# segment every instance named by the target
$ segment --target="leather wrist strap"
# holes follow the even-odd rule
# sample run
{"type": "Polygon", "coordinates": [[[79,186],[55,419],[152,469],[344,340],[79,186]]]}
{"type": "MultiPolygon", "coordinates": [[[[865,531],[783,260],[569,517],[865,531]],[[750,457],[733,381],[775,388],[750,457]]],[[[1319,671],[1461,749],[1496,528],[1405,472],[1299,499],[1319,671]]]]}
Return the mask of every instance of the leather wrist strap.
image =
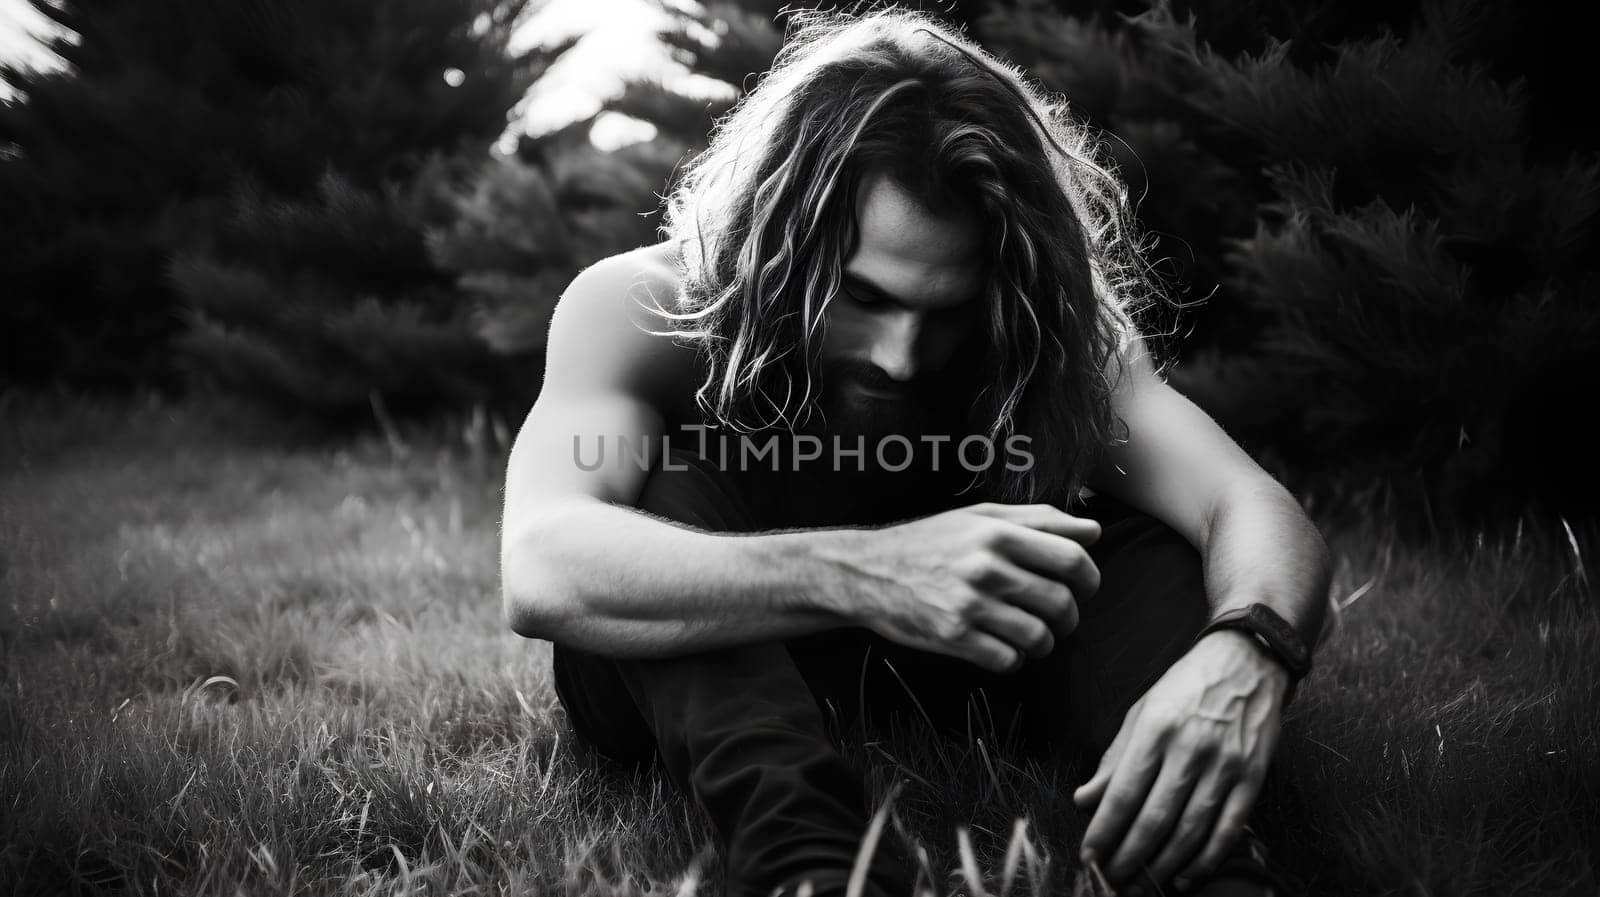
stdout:
{"type": "Polygon", "coordinates": [[[1215,631],[1229,629],[1240,631],[1251,637],[1258,647],[1283,666],[1290,675],[1290,683],[1284,697],[1284,707],[1291,700],[1299,683],[1311,670],[1311,656],[1309,650],[1292,625],[1266,604],[1255,603],[1245,607],[1227,611],[1213,618],[1196,637],[1196,641],[1215,631]]]}

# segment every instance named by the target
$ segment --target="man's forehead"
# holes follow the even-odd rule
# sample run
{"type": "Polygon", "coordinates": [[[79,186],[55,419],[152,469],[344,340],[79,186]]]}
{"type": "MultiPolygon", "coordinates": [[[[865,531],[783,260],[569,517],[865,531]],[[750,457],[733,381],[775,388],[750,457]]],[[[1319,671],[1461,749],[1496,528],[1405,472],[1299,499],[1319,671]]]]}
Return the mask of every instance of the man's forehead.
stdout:
{"type": "Polygon", "coordinates": [[[847,273],[906,303],[936,306],[953,304],[970,297],[981,284],[983,238],[980,224],[974,215],[936,214],[892,180],[878,174],[864,178],[857,205],[858,245],[845,267],[847,273]]]}
{"type": "Polygon", "coordinates": [[[874,249],[914,262],[941,263],[975,261],[983,243],[981,225],[975,211],[935,213],[917,197],[886,175],[874,172],[864,176],[857,197],[857,222],[864,243],[871,242],[874,249]]]}

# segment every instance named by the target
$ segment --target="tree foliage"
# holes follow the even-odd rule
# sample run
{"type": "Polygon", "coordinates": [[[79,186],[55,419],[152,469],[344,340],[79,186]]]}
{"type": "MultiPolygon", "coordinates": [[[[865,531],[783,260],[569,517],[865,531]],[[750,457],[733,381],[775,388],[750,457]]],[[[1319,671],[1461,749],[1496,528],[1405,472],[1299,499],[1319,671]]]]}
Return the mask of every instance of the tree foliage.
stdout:
{"type": "MultiPolygon", "coordinates": [[[[0,185],[8,209],[4,229],[6,372],[10,377],[113,387],[151,380],[170,383],[180,369],[210,383],[261,383],[264,393],[332,408],[358,387],[332,388],[359,373],[331,360],[346,337],[381,355],[381,317],[394,311],[396,346],[381,365],[354,352],[350,364],[404,369],[417,349],[435,351],[471,336],[447,295],[448,279],[425,256],[422,229],[427,203],[414,200],[412,184],[436,160],[488,145],[505,127],[506,114],[535,73],[533,61],[506,54],[507,31],[524,7],[522,0],[406,0],[376,4],[353,0],[164,0],[158,3],[33,0],[34,6],[69,32],[52,45],[68,66],[56,72],[0,70],[20,95],[0,108],[0,185]]],[[[360,400],[396,381],[366,381],[360,400]]]]}
{"type": "Polygon", "coordinates": [[[1174,380],[1253,447],[1326,482],[1379,484],[1425,517],[1471,521],[1531,503],[1565,513],[1591,513],[1600,503],[1600,477],[1586,461],[1581,420],[1569,400],[1600,387],[1591,361],[1600,349],[1596,212],[1600,207],[1600,158],[1554,126],[1530,85],[1548,85],[1551,71],[1507,45],[1502,35],[1522,31],[1530,11],[1462,0],[1435,0],[1372,12],[1330,3],[1158,5],[1133,15],[1074,15],[1036,4],[980,22],[988,41],[1073,100],[1112,135],[1116,153],[1179,276],[1209,301],[1194,316],[1199,335],[1174,380]]]}
{"type": "MultiPolygon", "coordinates": [[[[458,216],[450,226],[434,231],[430,245],[440,262],[463,272],[460,283],[484,302],[483,331],[499,351],[542,351],[551,314],[561,290],[582,268],[602,258],[656,241],[661,218],[661,199],[672,189],[676,172],[705,145],[713,125],[770,66],[784,39],[783,9],[809,6],[764,0],[717,0],[692,7],[662,1],[666,24],[658,34],[688,75],[698,76],[702,85],[721,83],[722,90],[686,91],[678,79],[649,78],[628,82],[617,95],[606,98],[595,113],[547,134],[523,136],[515,155],[487,160],[474,186],[458,198],[458,216]],[[598,148],[587,139],[591,129],[603,115],[623,115],[651,126],[654,136],[610,151],[598,148]]],[[[929,3],[926,8],[963,25],[974,3],[929,3]]]]}

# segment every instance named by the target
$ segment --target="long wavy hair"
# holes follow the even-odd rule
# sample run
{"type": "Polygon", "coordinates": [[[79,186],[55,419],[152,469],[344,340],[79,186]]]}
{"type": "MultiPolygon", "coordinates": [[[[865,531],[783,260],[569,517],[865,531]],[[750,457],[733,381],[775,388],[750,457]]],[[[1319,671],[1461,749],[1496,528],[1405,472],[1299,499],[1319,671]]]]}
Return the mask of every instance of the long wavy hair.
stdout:
{"type": "Polygon", "coordinates": [[[708,418],[739,433],[797,425],[813,414],[824,312],[839,290],[842,269],[857,245],[856,196],[866,171],[884,170],[934,211],[981,214],[985,244],[985,314],[969,426],[999,446],[1025,435],[1035,463],[1025,471],[994,464],[983,473],[983,492],[999,501],[1067,504],[1078,492],[1102,449],[1120,436],[1108,399],[1121,370],[1120,350],[1134,331],[1131,313],[1159,291],[1136,234],[1125,187],[1114,174],[1095,135],[1069,112],[1066,104],[961,34],[918,12],[891,7],[857,15],[828,11],[792,12],[783,48],[756,87],[716,124],[709,146],[689,164],[667,199],[662,234],[679,248],[683,267],[673,308],[656,308],[673,325],[659,332],[697,344],[707,371],[695,399],[708,418]]]}

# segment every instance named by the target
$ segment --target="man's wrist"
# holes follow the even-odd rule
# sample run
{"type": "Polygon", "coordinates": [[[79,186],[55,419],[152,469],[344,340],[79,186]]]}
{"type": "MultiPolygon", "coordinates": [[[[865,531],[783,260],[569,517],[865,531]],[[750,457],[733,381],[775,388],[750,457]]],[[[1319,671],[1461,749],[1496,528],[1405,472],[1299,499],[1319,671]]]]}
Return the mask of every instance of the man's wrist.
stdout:
{"type": "Polygon", "coordinates": [[[784,607],[792,612],[824,614],[846,625],[861,625],[859,602],[852,597],[854,591],[845,572],[849,565],[847,557],[848,547],[837,530],[816,529],[772,533],[753,537],[762,542],[762,553],[771,570],[778,571],[786,586],[783,601],[784,607]]]}
{"type": "Polygon", "coordinates": [[[1227,632],[1250,643],[1256,656],[1280,671],[1286,684],[1283,700],[1285,707],[1292,699],[1297,685],[1311,670],[1311,651],[1292,624],[1268,605],[1258,602],[1249,605],[1229,609],[1215,615],[1201,631],[1196,641],[1227,632]]]}
{"type": "Polygon", "coordinates": [[[1242,606],[1229,608],[1214,615],[1201,631],[1201,635],[1218,630],[1235,630],[1246,634],[1259,644],[1262,649],[1281,663],[1296,681],[1310,672],[1312,660],[1311,649],[1292,623],[1270,606],[1260,601],[1242,606]]]}
{"type": "Polygon", "coordinates": [[[1279,699],[1279,708],[1286,708],[1293,698],[1299,682],[1280,661],[1246,633],[1228,629],[1219,629],[1204,634],[1196,641],[1196,647],[1208,643],[1223,646],[1229,655],[1239,660],[1263,679],[1271,681],[1279,699]]]}

